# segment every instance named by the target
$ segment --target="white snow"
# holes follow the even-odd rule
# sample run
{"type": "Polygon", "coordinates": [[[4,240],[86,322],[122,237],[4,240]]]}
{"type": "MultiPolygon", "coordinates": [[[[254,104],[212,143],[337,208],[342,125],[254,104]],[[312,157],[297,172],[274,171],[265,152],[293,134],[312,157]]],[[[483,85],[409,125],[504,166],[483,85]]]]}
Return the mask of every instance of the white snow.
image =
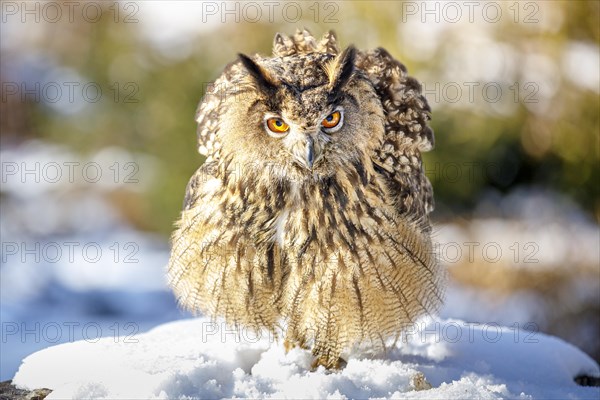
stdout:
{"type": "Polygon", "coordinates": [[[266,335],[259,337],[247,331],[236,334],[222,324],[202,318],[167,323],[136,337],[103,338],[96,341],[77,341],[48,348],[26,357],[12,382],[22,388],[49,388],[53,390],[47,399],[84,398],[149,398],[170,399],[243,397],[248,398],[446,398],[597,399],[600,395],[600,388],[579,387],[572,379],[579,374],[600,376],[599,367],[593,360],[573,346],[559,339],[538,333],[533,334],[493,325],[468,324],[459,320],[433,320],[409,332],[386,354],[371,357],[366,352],[353,354],[343,370],[330,373],[321,367],[315,371],[310,371],[311,355],[308,350],[294,349],[286,354],[281,343],[266,335]],[[433,387],[427,390],[415,391],[414,378],[421,372],[433,387]]]}

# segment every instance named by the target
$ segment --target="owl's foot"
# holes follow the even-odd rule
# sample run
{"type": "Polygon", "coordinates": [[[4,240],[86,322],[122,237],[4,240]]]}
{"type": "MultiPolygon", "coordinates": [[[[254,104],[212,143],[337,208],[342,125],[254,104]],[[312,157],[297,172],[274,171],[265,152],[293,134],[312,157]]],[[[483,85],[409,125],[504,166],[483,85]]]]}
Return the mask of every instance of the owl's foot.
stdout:
{"type": "Polygon", "coordinates": [[[323,356],[317,356],[314,360],[311,365],[311,371],[315,371],[319,366],[323,366],[328,370],[340,370],[345,368],[348,362],[339,356],[336,360],[332,360],[327,357],[323,356]]]}

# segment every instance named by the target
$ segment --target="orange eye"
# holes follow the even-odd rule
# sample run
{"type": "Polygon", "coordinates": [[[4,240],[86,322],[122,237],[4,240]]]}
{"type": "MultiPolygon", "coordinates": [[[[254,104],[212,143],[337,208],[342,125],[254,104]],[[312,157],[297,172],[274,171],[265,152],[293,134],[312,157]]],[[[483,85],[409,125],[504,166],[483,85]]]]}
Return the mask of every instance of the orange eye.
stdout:
{"type": "Polygon", "coordinates": [[[272,132],[280,134],[287,132],[289,129],[289,125],[279,118],[269,118],[267,121],[267,126],[272,132]]]}
{"type": "Polygon", "coordinates": [[[340,122],[341,120],[341,115],[340,111],[335,111],[324,119],[323,119],[321,123],[323,127],[328,129],[336,127],[340,122]]]}

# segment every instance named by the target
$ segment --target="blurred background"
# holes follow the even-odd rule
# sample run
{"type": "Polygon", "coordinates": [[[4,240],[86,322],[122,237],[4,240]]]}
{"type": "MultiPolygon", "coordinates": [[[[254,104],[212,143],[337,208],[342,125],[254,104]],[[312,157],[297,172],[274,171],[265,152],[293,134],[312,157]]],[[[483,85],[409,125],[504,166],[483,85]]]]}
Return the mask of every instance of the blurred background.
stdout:
{"type": "Polygon", "coordinates": [[[179,310],[165,283],[164,270],[168,257],[168,238],[181,207],[187,180],[204,159],[196,152],[194,112],[207,86],[239,52],[269,54],[274,34],[306,27],[319,38],[326,30],[335,30],[342,45],[354,44],[362,50],[382,46],[402,62],[420,82],[433,111],[436,148],[425,156],[426,171],[435,188],[435,239],[440,261],[447,265],[451,278],[442,315],[474,323],[490,323],[557,335],[600,360],[600,168],[599,164],[600,10],[599,1],[481,2],[304,1],[292,2],[112,2],[3,2],[2,6],[0,79],[1,83],[0,155],[2,168],[0,195],[1,276],[0,317],[2,324],[0,380],[12,378],[22,358],[38,349],[73,340],[139,334],[162,322],[190,316],[179,310]]]}

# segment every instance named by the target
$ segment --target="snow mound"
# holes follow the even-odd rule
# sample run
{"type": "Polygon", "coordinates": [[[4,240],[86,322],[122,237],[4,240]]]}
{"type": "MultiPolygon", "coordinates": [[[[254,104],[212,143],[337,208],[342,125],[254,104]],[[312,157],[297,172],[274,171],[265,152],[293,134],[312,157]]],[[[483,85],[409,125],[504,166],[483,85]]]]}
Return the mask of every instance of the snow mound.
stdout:
{"type": "Polygon", "coordinates": [[[227,329],[224,324],[199,318],[168,323],[136,337],[103,338],[93,341],[81,341],[54,346],[35,353],[25,359],[13,380],[14,385],[25,389],[48,388],[54,390],[46,399],[85,398],[169,399],[210,398],[317,398],[321,399],[368,398],[474,398],[483,399],[514,398],[529,399],[600,398],[600,388],[579,387],[572,379],[579,374],[600,376],[599,367],[592,359],[573,346],[559,339],[541,334],[490,325],[469,324],[458,320],[433,320],[408,333],[384,354],[377,357],[356,353],[349,358],[347,366],[342,371],[330,372],[320,367],[315,372],[310,369],[312,357],[309,351],[295,348],[286,354],[282,345],[268,335],[258,336],[243,330],[239,333],[227,329]]]}

